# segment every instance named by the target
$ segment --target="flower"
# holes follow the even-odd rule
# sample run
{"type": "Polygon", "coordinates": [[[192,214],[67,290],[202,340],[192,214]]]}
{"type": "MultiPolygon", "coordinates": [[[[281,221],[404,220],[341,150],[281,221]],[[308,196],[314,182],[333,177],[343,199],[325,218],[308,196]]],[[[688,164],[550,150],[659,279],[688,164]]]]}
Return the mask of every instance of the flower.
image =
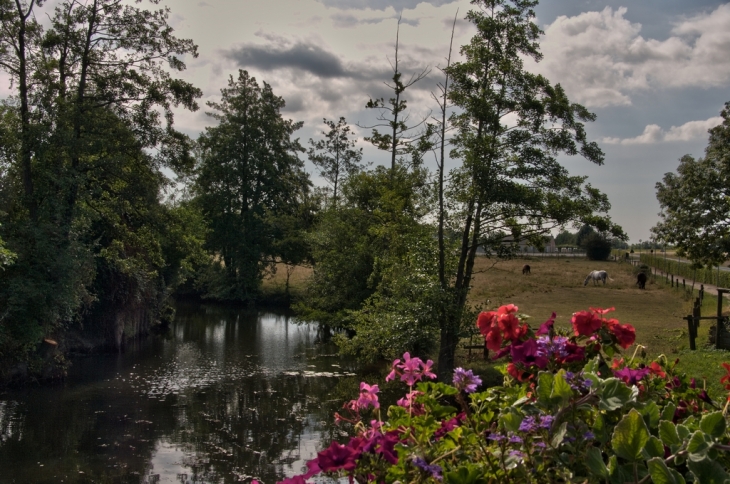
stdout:
{"type": "Polygon", "coordinates": [[[357,464],[356,460],[360,457],[360,452],[348,446],[340,444],[336,442],[332,442],[329,448],[323,451],[318,453],[317,462],[320,469],[324,472],[331,472],[339,470],[351,471],[355,469],[357,464]]]}
{"type": "Polygon", "coordinates": [[[615,311],[615,307],[607,308],[609,309],[596,308],[590,307],[589,309],[596,314],[604,315],[610,312],[615,311]]]}
{"type": "Polygon", "coordinates": [[[539,427],[543,429],[550,429],[555,418],[551,415],[544,415],[546,416],[541,416],[540,419],[539,427]]]}
{"type": "Polygon", "coordinates": [[[622,325],[616,319],[611,319],[606,322],[610,330],[616,338],[620,346],[625,349],[632,345],[635,342],[636,336],[635,328],[629,324],[622,325]]]}
{"type": "Polygon", "coordinates": [[[377,384],[371,386],[364,382],[361,382],[360,387],[360,396],[357,401],[357,405],[359,409],[365,409],[369,406],[373,406],[373,408],[378,409],[380,406],[377,395],[379,389],[377,384]]]}
{"type": "Polygon", "coordinates": [[[422,458],[417,457],[413,459],[414,465],[424,471],[430,473],[433,478],[439,481],[443,479],[442,469],[439,465],[433,464],[429,464],[422,458]]]}
{"type": "Polygon", "coordinates": [[[587,311],[581,311],[573,314],[571,321],[576,336],[580,336],[582,335],[589,336],[602,327],[602,320],[596,316],[593,312],[587,311]]]}
{"type": "Polygon", "coordinates": [[[555,322],[556,314],[557,313],[553,312],[550,318],[541,325],[538,330],[536,334],[537,336],[542,335],[549,334],[555,322]]]}
{"type": "Polygon", "coordinates": [[[531,416],[526,416],[522,421],[519,426],[519,431],[527,433],[533,432],[533,431],[537,430],[537,423],[535,417],[531,416]]]}
{"type": "Polygon", "coordinates": [[[622,369],[615,371],[614,375],[622,379],[626,384],[631,385],[636,385],[638,381],[647,376],[650,372],[650,368],[633,369],[626,367],[622,369]]]}
{"type": "Polygon", "coordinates": [[[437,377],[431,370],[434,361],[429,360],[425,363],[418,357],[411,358],[410,353],[407,352],[403,354],[404,359],[403,363],[400,359],[393,360],[391,372],[386,376],[386,381],[390,381],[396,378],[400,374],[400,379],[410,386],[413,386],[417,381],[421,381],[425,377],[433,379],[437,377]]]}
{"type": "Polygon", "coordinates": [[[451,431],[458,427],[461,423],[466,417],[466,414],[462,412],[458,415],[446,421],[441,421],[441,427],[434,432],[434,439],[438,440],[451,431]]]}
{"type": "Polygon", "coordinates": [[[418,396],[423,395],[423,392],[417,391],[415,390],[408,393],[405,397],[398,400],[397,405],[404,408],[409,409],[411,415],[421,415],[425,413],[425,409],[423,405],[415,401],[418,396]]]}
{"type": "Polygon", "coordinates": [[[482,382],[482,380],[477,376],[473,374],[472,370],[465,370],[460,367],[455,369],[453,379],[454,386],[459,390],[468,393],[473,393],[482,382]]]}
{"type": "Polygon", "coordinates": [[[300,475],[298,475],[291,478],[288,478],[281,481],[277,484],[307,484],[306,479],[306,478],[300,475]]]}
{"type": "Polygon", "coordinates": [[[648,368],[650,369],[651,373],[658,376],[662,378],[666,378],[666,374],[663,370],[661,366],[658,362],[652,362],[649,366],[648,368]]]}

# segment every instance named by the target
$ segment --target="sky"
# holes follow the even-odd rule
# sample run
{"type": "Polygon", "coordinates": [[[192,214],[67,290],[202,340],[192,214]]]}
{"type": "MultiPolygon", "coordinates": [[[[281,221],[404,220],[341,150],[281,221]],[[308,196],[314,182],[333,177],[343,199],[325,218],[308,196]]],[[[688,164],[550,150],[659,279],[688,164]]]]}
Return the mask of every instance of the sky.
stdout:
{"type": "MultiPolygon", "coordinates": [[[[716,0],[620,0],[546,0],[536,8],[537,22],[544,32],[541,40],[542,62],[526,64],[529,70],[544,74],[551,82],[563,85],[571,101],[583,104],[598,116],[587,128],[590,139],[597,141],[606,154],[605,164],[598,167],[579,157],[560,158],[573,175],[587,175],[589,182],[609,196],[612,219],[623,227],[633,242],[650,239],[650,229],[659,219],[654,187],[666,172],[674,171],[682,155],[702,156],[708,139],[707,130],[720,123],[723,105],[730,100],[730,3],[716,0]]],[[[389,97],[384,83],[390,79],[398,19],[401,14],[399,61],[405,76],[430,67],[432,73],[405,92],[415,120],[437,108],[430,96],[441,76],[438,67],[445,65],[452,25],[456,17],[455,56],[475,31],[464,18],[471,6],[469,0],[161,0],[171,9],[170,22],[178,37],[192,38],[199,47],[199,57],[186,59],[187,69],[179,75],[204,91],[198,112],[177,112],[176,127],[194,137],[214,121],[206,115],[205,101],[216,101],[229,76],[242,69],[272,86],[274,93],[286,99],[285,117],[305,123],[297,133],[305,147],[309,138],[317,138],[324,129],[323,118],[336,120],[343,115],[355,129],[367,160],[386,164],[388,157],[361,140],[370,130],[357,127],[372,125],[374,113],[364,107],[369,98],[389,97]]],[[[312,174],[316,184],[325,183],[312,174]]]]}

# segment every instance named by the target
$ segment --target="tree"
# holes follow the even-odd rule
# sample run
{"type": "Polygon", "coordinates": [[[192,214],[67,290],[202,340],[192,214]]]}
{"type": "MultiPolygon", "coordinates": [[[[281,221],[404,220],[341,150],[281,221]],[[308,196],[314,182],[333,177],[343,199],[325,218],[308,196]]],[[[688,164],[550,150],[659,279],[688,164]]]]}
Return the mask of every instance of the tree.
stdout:
{"type": "Polygon", "coordinates": [[[316,141],[309,139],[311,147],[308,152],[310,161],[319,169],[319,173],[333,188],[333,203],[337,205],[338,189],[339,185],[343,179],[356,173],[361,169],[362,149],[355,149],[356,142],[349,139],[351,131],[344,117],[340,117],[337,124],[324,118],[323,122],[330,128],[329,132],[323,132],[325,139],[316,141]]]}
{"type": "Polygon", "coordinates": [[[451,374],[462,321],[466,314],[467,300],[478,246],[493,233],[503,230],[518,239],[544,233],[569,221],[588,219],[620,232],[606,217],[595,217],[594,212],[607,212],[609,205],[606,196],[584,183],[585,177],[573,177],[557,162],[556,153],[579,154],[598,165],[603,163],[603,154],[596,144],[587,140],[583,122],[595,119],[583,106],[570,103],[561,87],[552,85],[544,77],[526,72],[523,66],[524,56],[539,61],[541,57],[537,41],[541,32],[533,21],[535,0],[474,0],[475,9],[466,16],[477,29],[476,36],[460,50],[464,60],[447,68],[453,82],[448,99],[461,110],[451,117],[458,133],[453,141],[455,148],[452,155],[462,158],[462,166],[452,170],[450,192],[452,201],[458,209],[452,220],[459,222],[452,229],[461,235],[453,271],[446,279],[447,295],[439,311],[440,341],[438,373],[442,379],[451,374]]]}
{"type": "Polygon", "coordinates": [[[687,257],[693,261],[705,265],[717,265],[727,260],[730,248],[730,101],[721,112],[723,123],[709,130],[709,138],[704,157],[696,159],[689,155],[682,156],[676,173],[666,173],[662,181],[656,184],[657,196],[661,209],[660,215],[661,221],[652,229],[652,233],[665,243],[675,244],[679,255],[687,257]]]}
{"type": "Polygon", "coordinates": [[[431,133],[418,133],[416,129],[424,123],[425,119],[415,124],[409,124],[410,115],[407,111],[407,102],[403,97],[403,93],[409,88],[429,74],[430,69],[426,68],[404,80],[399,67],[399,31],[401,20],[399,17],[395,48],[394,60],[391,64],[393,71],[392,83],[384,83],[387,87],[393,91],[394,97],[385,102],[383,98],[369,100],[365,108],[380,110],[377,120],[382,122],[365,128],[372,128],[372,135],[364,139],[370,142],[379,149],[390,152],[391,160],[391,171],[395,171],[398,156],[410,154],[416,162],[421,161],[417,154],[423,151],[420,145],[431,133]],[[378,126],[388,128],[389,132],[384,134],[377,130],[378,126]]]}
{"type": "Polygon", "coordinates": [[[221,89],[221,101],[207,103],[215,111],[207,113],[220,123],[216,126],[207,128],[198,140],[201,152],[195,185],[196,200],[209,223],[210,229],[208,247],[219,258],[223,275],[216,285],[208,287],[209,295],[220,299],[253,301],[258,292],[265,268],[275,263],[277,257],[274,234],[276,227],[272,220],[283,215],[294,215],[309,190],[310,182],[297,153],[305,151],[292,135],[303,124],[284,119],[280,113],[286,102],[275,94],[266,82],[262,87],[246,71],[240,70],[237,79],[230,77],[226,88],[221,89]]]}
{"type": "Polygon", "coordinates": [[[4,141],[0,193],[3,220],[1,237],[18,257],[0,281],[0,303],[7,310],[0,324],[0,367],[29,359],[41,337],[61,338],[71,329],[85,331],[101,321],[101,333],[124,334],[126,321],[130,321],[132,334],[144,332],[157,318],[179,274],[177,265],[188,257],[169,257],[160,248],[179,245],[170,224],[177,219],[161,200],[161,191],[169,181],[162,168],[178,173],[190,169],[189,139],[173,128],[173,107],[181,106],[194,111],[201,91],[173,74],[186,68],[180,57],[198,55],[192,40],[176,38],[168,24],[169,8],[151,11],[117,0],[55,1],[55,12],[38,11],[49,3],[36,0],[0,0],[0,68],[9,74],[16,92],[3,106],[0,127],[4,141]],[[114,299],[106,308],[109,320],[95,320],[95,310],[114,299]],[[48,17],[48,27],[44,30],[35,18],[48,17]],[[145,306],[135,312],[124,300],[145,306]]]}
{"type": "Polygon", "coordinates": [[[557,246],[576,246],[577,244],[576,239],[576,235],[566,230],[562,230],[555,238],[555,242],[557,246]]]}
{"type": "Polygon", "coordinates": [[[577,245],[580,247],[585,247],[585,242],[591,234],[595,234],[595,230],[589,225],[585,223],[579,230],[575,237],[576,246],[577,245]]]}

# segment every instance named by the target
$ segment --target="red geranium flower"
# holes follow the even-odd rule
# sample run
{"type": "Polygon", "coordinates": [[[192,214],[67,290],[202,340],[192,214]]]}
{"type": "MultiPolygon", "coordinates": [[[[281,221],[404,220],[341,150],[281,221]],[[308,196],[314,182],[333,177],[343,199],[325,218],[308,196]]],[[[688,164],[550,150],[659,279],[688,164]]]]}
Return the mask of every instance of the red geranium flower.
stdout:
{"type": "Polygon", "coordinates": [[[491,330],[493,326],[494,321],[496,317],[497,313],[493,311],[487,312],[482,312],[478,315],[477,324],[481,334],[486,337],[491,330]]]}
{"type": "Polygon", "coordinates": [[[507,313],[499,316],[498,320],[498,324],[499,328],[502,331],[504,339],[515,340],[518,338],[519,334],[520,321],[513,313],[507,313]]]}
{"type": "Polygon", "coordinates": [[[504,305],[498,308],[498,309],[497,313],[501,315],[504,314],[510,314],[515,313],[518,311],[518,307],[513,304],[508,304],[510,305],[504,305]]]}
{"type": "Polygon", "coordinates": [[[573,316],[571,320],[576,336],[582,336],[580,335],[590,336],[602,327],[602,320],[596,316],[593,312],[587,311],[581,311],[573,314],[573,316]]]}
{"type": "Polygon", "coordinates": [[[662,378],[666,378],[666,374],[659,363],[655,362],[652,362],[649,366],[649,368],[652,374],[656,375],[662,378]]]}
{"type": "Polygon", "coordinates": [[[622,325],[616,319],[610,319],[608,323],[609,328],[616,338],[620,346],[625,349],[631,346],[635,342],[636,336],[635,328],[629,324],[622,325]]]}
{"type": "Polygon", "coordinates": [[[590,310],[596,314],[604,315],[615,310],[615,307],[607,308],[609,309],[595,308],[591,307],[590,310]]]}

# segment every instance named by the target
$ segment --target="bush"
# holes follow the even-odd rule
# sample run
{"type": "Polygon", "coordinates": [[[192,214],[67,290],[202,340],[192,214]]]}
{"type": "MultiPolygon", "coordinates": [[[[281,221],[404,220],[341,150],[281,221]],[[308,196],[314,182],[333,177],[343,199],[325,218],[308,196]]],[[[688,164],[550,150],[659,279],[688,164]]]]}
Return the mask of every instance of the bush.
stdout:
{"type": "MultiPolygon", "coordinates": [[[[482,381],[469,370],[456,368],[452,385],[422,381],[436,377],[431,371],[432,362],[413,358],[407,353],[395,361],[386,380],[399,379],[409,387],[405,397],[385,412],[381,412],[377,386],[361,382],[359,398],[346,404],[335,419],[355,432],[346,444],[334,442],[307,465],[309,472],[283,482],[300,484],[320,473],[334,478],[348,476],[351,482],[445,482],[451,484],[506,482],[539,483],[686,483],[685,478],[696,483],[723,483],[730,478],[727,471],[730,437],[724,412],[693,380],[677,372],[676,365],[661,357],[647,365],[614,356],[634,343],[635,328],[604,317],[609,310],[594,309],[573,314],[573,333],[561,335],[553,328],[554,316],[534,331],[520,321],[513,304],[479,315],[478,325],[490,349],[499,349],[499,357],[507,357],[504,373],[504,386],[477,391],[482,381]]],[[[722,363],[728,373],[721,382],[730,383],[730,364],[722,363]]]]}
{"type": "Polygon", "coordinates": [[[587,236],[583,243],[583,246],[586,250],[586,254],[589,260],[606,260],[610,256],[612,248],[610,241],[598,234],[592,233],[587,236]]]}

